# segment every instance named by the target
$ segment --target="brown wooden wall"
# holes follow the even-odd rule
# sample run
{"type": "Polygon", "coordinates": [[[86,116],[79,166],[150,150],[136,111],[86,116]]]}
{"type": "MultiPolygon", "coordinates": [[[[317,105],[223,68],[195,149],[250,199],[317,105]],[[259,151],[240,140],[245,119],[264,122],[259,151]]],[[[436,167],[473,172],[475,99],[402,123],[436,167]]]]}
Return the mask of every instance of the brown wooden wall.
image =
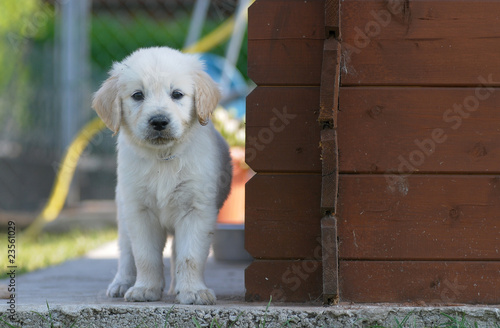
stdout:
{"type": "MultiPolygon", "coordinates": [[[[411,302],[500,304],[500,29],[499,25],[500,1],[425,1],[343,0],[341,4],[342,55],[337,129],[340,171],[338,217],[340,301],[348,302],[411,302]]],[[[324,35],[324,1],[258,0],[249,9],[249,48],[248,73],[258,86],[247,99],[247,162],[258,174],[247,184],[246,227],[247,249],[256,260],[246,271],[247,300],[268,300],[271,293],[275,300],[306,302],[320,299],[322,288],[320,209],[321,186],[320,129],[317,121],[324,35]]]]}
{"type": "Polygon", "coordinates": [[[319,87],[324,33],[323,20],[323,1],[257,1],[249,9],[248,46],[248,74],[258,86],[247,98],[247,149],[246,154],[247,162],[257,174],[246,184],[246,248],[255,260],[246,271],[247,301],[268,301],[271,294],[275,301],[313,301],[321,297],[322,283],[319,197],[321,190],[321,168],[319,142],[319,126],[317,122],[319,103],[319,87]]]}

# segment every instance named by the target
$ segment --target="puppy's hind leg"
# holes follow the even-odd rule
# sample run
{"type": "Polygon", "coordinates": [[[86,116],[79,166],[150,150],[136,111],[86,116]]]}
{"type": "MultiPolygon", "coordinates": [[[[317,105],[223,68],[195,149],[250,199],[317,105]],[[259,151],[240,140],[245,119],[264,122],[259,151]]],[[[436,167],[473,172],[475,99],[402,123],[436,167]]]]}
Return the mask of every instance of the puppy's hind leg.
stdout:
{"type": "Polygon", "coordinates": [[[190,214],[179,221],[176,226],[175,239],[176,261],[175,265],[176,269],[176,279],[175,283],[176,301],[182,304],[191,304],[208,305],[215,304],[216,298],[214,292],[205,285],[203,274],[213,233],[217,213],[196,211],[192,211],[190,214]]]}
{"type": "Polygon", "coordinates": [[[123,297],[129,288],[135,283],[136,277],[136,269],[128,231],[125,220],[120,220],[120,210],[118,205],[118,227],[120,255],[118,265],[118,270],[113,281],[109,286],[107,290],[107,297],[123,297]]]}

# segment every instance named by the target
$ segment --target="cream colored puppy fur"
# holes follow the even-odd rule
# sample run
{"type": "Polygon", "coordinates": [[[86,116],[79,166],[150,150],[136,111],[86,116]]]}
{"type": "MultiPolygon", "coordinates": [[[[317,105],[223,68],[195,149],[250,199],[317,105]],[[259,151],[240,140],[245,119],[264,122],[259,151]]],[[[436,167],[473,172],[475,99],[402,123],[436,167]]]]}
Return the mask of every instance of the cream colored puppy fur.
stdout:
{"type": "Polygon", "coordinates": [[[214,292],[206,287],[203,274],[218,213],[229,192],[231,177],[231,165],[227,144],[208,119],[219,101],[220,93],[215,83],[203,70],[203,66],[196,55],[190,55],[165,47],[138,49],[121,62],[114,64],[109,77],[94,96],[93,107],[109,129],[118,134],[118,159],[116,197],[118,217],[120,256],[117,274],[106,292],[111,297],[124,297],[128,301],[160,301],[165,284],[162,255],[167,235],[173,235],[172,278],[169,293],[176,295],[176,301],[183,304],[214,304],[216,299],[214,292]]]}

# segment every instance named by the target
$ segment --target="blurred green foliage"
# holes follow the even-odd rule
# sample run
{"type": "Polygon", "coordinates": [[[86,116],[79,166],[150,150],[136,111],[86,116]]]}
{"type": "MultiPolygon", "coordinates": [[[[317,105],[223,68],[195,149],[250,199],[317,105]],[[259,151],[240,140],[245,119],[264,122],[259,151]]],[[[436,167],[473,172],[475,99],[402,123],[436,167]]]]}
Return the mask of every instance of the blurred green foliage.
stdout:
{"type": "MultiPolygon", "coordinates": [[[[0,75],[0,131],[11,140],[16,140],[24,143],[28,138],[35,148],[42,144],[52,147],[57,146],[60,113],[58,66],[60,62],[57,35],[57,26],[61,10],[45,0],[1,0],[0,23],[0,67],[3,71],[0,75]]],[[[181,49],[188,33],[192,13],[189,8],[183,7],[173,12],[152,12],[145,10],[107,10],[102,8],[91,12],[88,29],[91,67],[91,89],[94,90],[103,79],[114,61],[120,61],[139,47],[166,46],[181,49]]],[[[202,36],[207,35],[227,19],[227,15],[209,15],[203,27],[202,36]]],[[[247,78],[247,44],[245,36],[237,66],[243,76],[247,78]]],[[[210,52],[223,57],[227,46],[226,42],[213,48],[210,52]]]]}
{"type": "Polygon", "coordinates": [[[39,0],[2,0],[2,9],[0,15],[0,66],[2,70],[0,77],[0,121],[9,121],[21,126],[28,126],[30,121],[29,99],[32,92],[31,83],[32,71],[30,65],[26,65],[29,49],[31,45],[30,41],[45,38],[48,34],[55,15],[53,7],[39,0]]]}
{"type": "Polygon", "coordinates": [[[4,87],[13,77],[15,71],[21,68],[21,62],[29,45],[29,40],[44,39],[53,28],[53,23],[55,14],[53,7],[38,0],[2,0],[2,12],[0,15],[0,67],[2,67],[2,73],[0,76],[0,88],[4,87]]]}
{"type": "MultiPolygon", "coordinates": [[[[94,70],[106,72],[114,61],[119,61],[138,48],[156,46],[166,46],[181,49],[189,29],[191,13],[183,9],[174,14],[161,20],[154,18],[146,11],[130,14],[126,12],[99,11],[92,14],[90,22],[90,54],[94,70]]],[[[38,65],[26,65],[30,57],[27,50],[41,47],[47,43],[55,44],[56,11],[53,6],[41,0],[2,0],[2,11],[0,15],[0,65],[3,71],[0,77],[0,92],[15,76],[27,78],[24,74],[29,74],[30,67],[35,69],[38,65]]],[[[202,37],[212,31],[223,22],[223,18],[215,18],[208,16],[202,31],[202,37]]],[[[247,44],[245,36],[237,66],[241,73],[246,77],[247,44]]],[[[224,57],[227,43],[223,43],[213,48],[210,52],[224,57]]]]}
{"type": "MultiPolygon", "coordinates": [[[[182,11],[172,17],[161,20],[152,19],[147,13],[137,13],[133,15],[118,14],[107,12],[96,13],[92,16],[91,33],[91,53],[92,63],[102,70],[108,70],[111,66],[112,62],[121,60],[138,48],[156,46],[167,46],[179,49],[183,47],[185,39],[189,29],[191,12],[182,11]]],[[[241,73],[246,77],[247,44],[245,36],[237,66],[241,73]]],[[[221,25],[222,20],[208,17],[202,31],[202,37],[221,25]]],[[[210,52],[220,56],[224,56],[227,42],[213,48],[210,52]]]]}

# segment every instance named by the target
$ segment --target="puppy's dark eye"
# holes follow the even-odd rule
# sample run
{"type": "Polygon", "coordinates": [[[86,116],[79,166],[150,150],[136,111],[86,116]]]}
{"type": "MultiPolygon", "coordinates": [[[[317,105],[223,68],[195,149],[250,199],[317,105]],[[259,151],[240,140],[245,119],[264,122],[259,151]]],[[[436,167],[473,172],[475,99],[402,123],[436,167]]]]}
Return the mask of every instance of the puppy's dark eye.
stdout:
{"type": "Polygon", "coordinates": [[[132,98],[136,101],[143,101],[145,97],[144,96],[143,92],[141,91],[136,91],[132,96],[132,98]]]}
{"type": "Polygon", "coordinates": [[[181,97],[182,99],[184,95],[181,91],[177,90],[174,90],[171,95],[172,99],[177,100],[181,99],[181,97]]]}

